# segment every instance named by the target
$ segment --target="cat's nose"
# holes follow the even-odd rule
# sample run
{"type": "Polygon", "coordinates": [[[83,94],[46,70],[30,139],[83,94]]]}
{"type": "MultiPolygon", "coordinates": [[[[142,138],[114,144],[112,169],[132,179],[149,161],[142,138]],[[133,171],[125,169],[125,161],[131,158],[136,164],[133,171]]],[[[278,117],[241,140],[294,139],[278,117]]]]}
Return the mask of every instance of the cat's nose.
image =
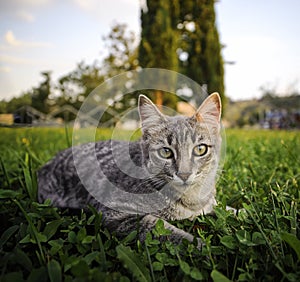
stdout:
{"type": "Polygon", "coordinates": [[[192,174],[190,173],[182,172],[178,172],[177,175],[183,182],[186,182],[190,176],[192,174]]]}

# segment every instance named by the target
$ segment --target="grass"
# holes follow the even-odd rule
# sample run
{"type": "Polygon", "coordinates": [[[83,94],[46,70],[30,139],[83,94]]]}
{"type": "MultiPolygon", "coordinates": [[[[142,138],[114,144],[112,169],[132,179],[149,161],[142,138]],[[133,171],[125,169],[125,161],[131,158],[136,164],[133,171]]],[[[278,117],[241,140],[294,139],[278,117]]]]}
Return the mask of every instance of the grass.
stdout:
{"type": "MultiPolygon", "coordinates": [[[[217,186],[219,204],[215,210],[215,215],[199,216],[193,223],[187,220],[173,223],[201,238],[207,244],[199,251],[194,244],[186,242],[179,246],[175,246],[167,241],[161,243],[155,238],[168,235],[159,222],[155,230],[147,236],[145,243],[138,242],[135,231],[121,240],[101,226],[101,215],[94,210],[73,212],[51,207],[48,202],[41,204],[36,202],[37,185],[36,170],[58,151],[67,147],[70,143],[71,132],[64,129],[9,129],[1,128],[0,151],[0,201],[1,205],[0,214],[1,219],[0,234],[0,281],[170,281],[300,281],[299,183],[300,175],[300,132],[228,130],[226,161],[217,186]],[[242,210],[236,216],[225,209],[226,204],[242,210]]],[[[112,135],[109,130],[98,130],[96,139],[107,139],[112,135]]],[[[84,141],[85,132],[79,132],[78,142],[84,141]]],[[[117,137],[124,138],[124,131],[117,137]]]]}

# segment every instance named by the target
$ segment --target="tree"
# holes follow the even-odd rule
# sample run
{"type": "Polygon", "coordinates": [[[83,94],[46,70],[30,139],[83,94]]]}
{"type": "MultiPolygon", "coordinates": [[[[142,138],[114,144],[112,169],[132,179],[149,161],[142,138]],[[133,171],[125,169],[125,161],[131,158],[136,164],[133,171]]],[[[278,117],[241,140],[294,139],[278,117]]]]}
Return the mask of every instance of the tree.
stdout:
{"type": "Polygon", "coordinates": [[[10,100],[10,101],[6,103],[6,112],[8,113],[12,113],[19,109],[20,108],[24,106],[30,106],[32,102],[31,93],[29,92],[27,93],[25,93],[19,97],[15,97],[10,100]]]}
{"type": "Polygon", "coordinates": [[[139,63],[137,54],[138,50],[136,44],[136,38],[134,32],[128,30],[126,24],[115,23],[112,27],[111,31],[108,35],[103,37],[108,53],[104,59],[102,64],[105,75],[105,78],[109,78],[119,74],[126,71],[135,70],[138,66],[139,63]]]}
{"type": "Polygon", "coordinates": [[[1,100],[0,103],[0,114],[8,113],[7,112],[7,102],[5,100],[1,100]]]}
{"type": "MultiPolygon", "coordinates": [[[[139,47],[139,58],[140,66],[147,68],[162,68],[170,70],[178,71],[178,59],[176,51],[177,51],[178,37],[177,29],[175,28],[176,22],[175,20],[178,16],[179,11],[178,0],[155,0],[157,1],[146,0],[146,6],[141,9],[141,22],[142,24],[141,39],[139,47]]],[[[162,105],[164,98],[162,91],[156,90],[155,93],[155,101],[158,106],[162,105]]]]}
{"type": "Polygon", "coordinates": [[[43,72],[41,73],[44,78],[44,80],[37,88],[33,88],[32,99],[32,107],[38,110],[43,113],[48,113],[49,111],[49,107],[48,100],[49,96],[51,93],[51,73],[52,72],[48,71],[47,72],[43,72]]]}
{"type": "Polygon", "coordinates": [[[75,70],[64,76],[60,78],[56,87],[60,94],[56,99],[56,104],[62,106],[66,104],[71,105],[78,109],[79,109],[84,99],[98,86],[104,81],[104,75],[100,72],[101,68],[96,60],[92,65],[88,65],[82,61],[77,66],[75,70]]]}
{"type": "Polygon", "coordinates": [[[179,0],[180,4],[180,13],[177,26],[180,32],[179,56],[180,66],[179,71],[197,82],[201,85],[207,85],[208,93],[219,92],[225,105],[224,80],[224,76],[223,61],[221,53],[221,45],[219,41],[219,37],[215,22],[214,0],[179,0]]]}

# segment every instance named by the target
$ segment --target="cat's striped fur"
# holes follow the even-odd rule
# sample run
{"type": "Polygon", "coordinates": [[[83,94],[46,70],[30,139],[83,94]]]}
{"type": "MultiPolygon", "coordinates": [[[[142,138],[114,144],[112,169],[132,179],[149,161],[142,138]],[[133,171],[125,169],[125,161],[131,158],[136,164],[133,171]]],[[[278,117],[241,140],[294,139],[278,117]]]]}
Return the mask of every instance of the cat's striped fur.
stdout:
{"type": "MultiPolygon", "coordinates": [[[[163,219],[166,228],[173,232],[168,238],[179,243],[184,237],[192,242],[193,236],[169,224],[166,220],[186,219],[192,219],[201,214],[211,212],[215,203],[215,180],[218,166],[221,142],[220,129],[221,101],[218,94],[214,93],[207,98],[192,117],[175,116],[171,117],[163,115],[153,103],[146,97],[142,95],[139,98],[139,111],[142,124],[142,137],[139,141],[130,143],[112,140],[85,144],[65,150],[59,153],[38,172],[39,191],[38,196],[40,202],[50,198],[54,207],[85,209],[89,203],[103,213],[103,225],[120,235],[127,234],[139,227],[139,237],[144,240],[146,232],[152,229],[159,218],[163,219]],[[118,209],[118,204],[127,205],[128,209],[135,210],[134,204],[130,201],[124,204],[124,199],[118,199],[118,194],[116,194],[112,204],[115,208],[104,205],[101,199],[96,200],[88,191],[78,175],[79,171],[87,180],[95,191],[107,188],[108,181],[120,190],[135,194],[144,194],[147,200],[147,194],[153,193],[167,187],[170,196],[163,206],[151,212],[139,212],[139,216],[118,209]],[[147,178],[136,177],[131,173],[136,171],[136,167],[143,168],[147,171],[147,178]],[[129,153],[127,158],[125,152],[129,145],[129,153]],[[94,163],[93,156],[99,163],[94,163]],[[126,164],[124,169],[119,165],[126,164]]],[[[145,205],[153,203],[145,201],[145,205]]]]}

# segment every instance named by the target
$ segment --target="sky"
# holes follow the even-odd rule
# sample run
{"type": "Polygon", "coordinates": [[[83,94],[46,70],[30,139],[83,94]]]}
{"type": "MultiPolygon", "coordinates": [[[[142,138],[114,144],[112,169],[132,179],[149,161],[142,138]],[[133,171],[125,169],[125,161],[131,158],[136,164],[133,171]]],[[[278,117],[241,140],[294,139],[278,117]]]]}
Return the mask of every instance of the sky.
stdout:
{"type": "MultiPolygon", "coordinates": [[[[138,37],[140,33],[140,10],[141,0],[9,0],[0,0],[0,99],[8,100],[13,97],[18,96],[36,86],[42,81],[41,71],[52,71],[53,81],[75,69],[76,65],[81,61],[88,63],[93,63],[95,59],[101,60],[106,51],[102,37],[108,34],[113,23],[126,23],[129,29],[135,32],[138,37]]],[[[261,97],[262,89],[274,90],[282,96],[296,91],[300,93],[300,19],[299,15],[300,7],[300,0],[221,0],[215,5],[217,18],[216,22],[221,42],[225,47],[222,52],[225,62],[225,79],[226,95],[233,100],[241,100],[261,97]]]]}

